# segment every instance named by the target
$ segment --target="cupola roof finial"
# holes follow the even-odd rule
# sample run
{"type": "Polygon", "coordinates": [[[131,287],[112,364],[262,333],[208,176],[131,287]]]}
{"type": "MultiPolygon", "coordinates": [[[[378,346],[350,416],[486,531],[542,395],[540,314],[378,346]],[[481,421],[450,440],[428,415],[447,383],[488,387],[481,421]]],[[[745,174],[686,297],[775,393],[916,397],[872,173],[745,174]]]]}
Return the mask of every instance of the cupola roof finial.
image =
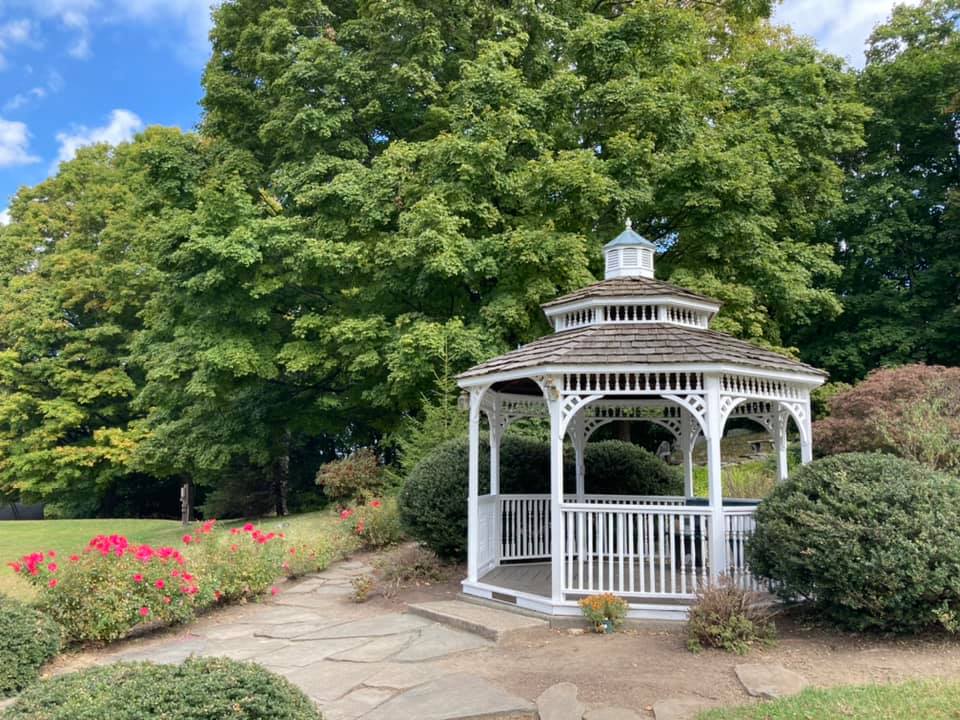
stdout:
{"type": "Polygon", "coordinates": [[[610,279],[621,277],[637,277],[652,278],[655,248],[654,244],[637,233],[632,228],[632,220],[628,217],[625,221],[625,228],[619,235],[604,246],[606,263],[605,278],[610,279]]]}

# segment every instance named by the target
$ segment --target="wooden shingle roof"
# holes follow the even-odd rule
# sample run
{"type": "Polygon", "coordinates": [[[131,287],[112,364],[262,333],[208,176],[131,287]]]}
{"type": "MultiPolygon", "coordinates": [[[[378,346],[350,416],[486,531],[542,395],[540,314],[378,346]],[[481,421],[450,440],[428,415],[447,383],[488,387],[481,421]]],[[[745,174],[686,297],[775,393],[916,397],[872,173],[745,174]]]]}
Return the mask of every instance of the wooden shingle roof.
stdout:
{"type": "Polygon", "coordinates": [[[510,352],[477,365],[459,376],[464,379],[531,368],[562,365],[585,366],[692,363],[745,365],[769,370],[801,372],[806,374],[827,375],[823,371],[773,351],[761,348],[726,334],[710,330],[662,323],[618,323],[589,326],[548,335],[510,352]]]}
{"type": "Polygon", "coordinates": [[[720,301],[653,278],[637,277],[620,277],[601,281],[541,305],[545,310],[556,306],[596,297],[638,297],[673,296],[685,299],[703,302],[718,306],[722,305],[720,301]]]}

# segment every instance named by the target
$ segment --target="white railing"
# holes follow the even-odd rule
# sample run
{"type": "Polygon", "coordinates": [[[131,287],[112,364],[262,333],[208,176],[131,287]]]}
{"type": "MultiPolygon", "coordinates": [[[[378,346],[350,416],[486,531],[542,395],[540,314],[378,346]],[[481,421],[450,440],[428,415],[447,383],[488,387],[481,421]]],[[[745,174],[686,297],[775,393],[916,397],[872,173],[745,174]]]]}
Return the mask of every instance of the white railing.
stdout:
{"type": "Polygon", "coordinates": [[[727,552],[726,562],[727,566],[726,573],[734,580],[736,584],[745,589],[760,592],[767,589],[757,582],[750,571],[746,560],[745,547],[747,539],[753,534],[756,526],[754,515],[755,507],[743,507],[741,508],[724,508],[723,513],[727,552]]]}
{"type": "MultiPolygon", "coordinates": [[[[527,560],[549,558],[551,554],[550,521],[550,494],[512,494],[496,496],[500,504],[500,560],[527,560]]],[[[686,499],[682,496],[589,495],[581,498],[579,502],[593,504],[644,505],[683,505],[686,499]]],[[[576,495],[564,495],[564,503],[578,502],[576,495]]]]}
{"type": "Polygon", "coordinates": [[[478,498],[478,513],[479,517],[478,530],[479,545],[478,566],[479,572],[483,573],[496,565],[498,560],[497,551],[497,509],[498,505],[497,496],[483,495],[478,498]]]}
{"type": "Polygon", "coordinates": [[[707,581],[710,571],[709,547],[710,509],[706,508],[667,506],[576,503],[565,505],[562,510],[564,529],[562,590],[567,595],[580,596],[609,591],[625,597],[691,598],[700,584],[707,581]]]}

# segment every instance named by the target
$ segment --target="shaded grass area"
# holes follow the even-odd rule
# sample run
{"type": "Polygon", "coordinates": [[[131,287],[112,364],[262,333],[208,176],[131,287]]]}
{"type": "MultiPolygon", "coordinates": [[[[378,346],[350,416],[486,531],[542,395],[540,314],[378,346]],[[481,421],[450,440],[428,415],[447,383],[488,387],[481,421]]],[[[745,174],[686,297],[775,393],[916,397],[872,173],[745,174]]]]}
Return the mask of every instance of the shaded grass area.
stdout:
{"type": "MultiPolygon", "coordinates": [[[[148,519],[99,519],[23,521],[0,521],[0,593],[26,601],[33,597],[34,589],[5,565],[31,552],[55,550],[60,557],[81,552],[92,537],[101,534],[117,534],[126,536],[131,543],[140,544],[181,546],[181,536],[196,527],[184,528],[179,521],[148,519]]],[[[326,535],[335,532],[337,517],[332,509],[281,518],[268,518],[252,521],[266,531],[285,532],[292,541],[316,542],[326,535]]],[[[242,525],[246,520],[224,521],[225,526],[242,525]]]]}
{"type": "MultiPolygon", "coordinates": [[[[723,494],[724,498],[737,498],[762,499],[772,490],[775,484],[775,470],[769,461],[763,460],[753,460],[723,467],[722,472],[723,494]]],[[[708,497],[708,483],[707,468],[703,466],[694,467],[694,487],[695,495],[699,497],[708,497]]]]}
{"type": "Polygon", "coordinates": [[[793,697],[741,707],[712,710],[700,714],[697,720],[835,720],[902,720],[907,717],[928,720],[955,720],[960,717],[960,681],[929,680],[895,685],[876,685],[807,690],[793,697]]]}

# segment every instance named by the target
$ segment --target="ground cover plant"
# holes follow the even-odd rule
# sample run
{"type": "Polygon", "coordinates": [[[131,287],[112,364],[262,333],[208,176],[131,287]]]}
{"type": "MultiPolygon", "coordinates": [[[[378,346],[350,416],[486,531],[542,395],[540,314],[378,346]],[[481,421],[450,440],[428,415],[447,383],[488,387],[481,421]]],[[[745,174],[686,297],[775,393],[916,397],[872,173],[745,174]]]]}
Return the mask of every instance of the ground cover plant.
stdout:
{"type": "Polygon", "coordinates": [[[955,720],[960,702],[960,682],[936,679],[923,682],[919,681],[890,685],[875,685],[806,690],[796,696],[740,707],[712,710],[700,714],[696,720],[831,720],[835,718],[846,720],[903,720],[908,717],[929,720],[955,720]]]}
{"type": "Polygon", "coordinates": [[[584,598],[579,601],[579,605],[584,618],[592,625],[595,632],[602,633],[614,632],[625,620],[628,608],[626,601],[611,593],[601,593],[584,598]]]}
{"type": "Polygon", "coordinates": [[[44,614],[27,605],[0,595],[0,698],[16,693],[35,681],[42,666],[59,652],[61,641],[61,632],[57,624],[44,614]]]}
{"type": "Polygon", "coordinates": [[[321,716],[310,699],[287,680],[253,663],[243,663],[223,658],[188,659],[181,664],[122,663],[90,668],[43,681],[26,690],[4,714],[4,720],[166,720],[320,720],[321,716]]]}
{"type": "Polygon", "coordinates": [[[852,453],[825,457],[797,470],[789,480],[777,485],[756,511],[756,531],[747,544],[747,558],[755,575],[772,581],[775,592],[787,600],[804,599],[814,603],[821,616],[851,630],[914,632],[937,625],[953,632],[960,629],[960,526],[960,484],[957,479],[935,471],[924,465],[882,453],[852,453]]]}

